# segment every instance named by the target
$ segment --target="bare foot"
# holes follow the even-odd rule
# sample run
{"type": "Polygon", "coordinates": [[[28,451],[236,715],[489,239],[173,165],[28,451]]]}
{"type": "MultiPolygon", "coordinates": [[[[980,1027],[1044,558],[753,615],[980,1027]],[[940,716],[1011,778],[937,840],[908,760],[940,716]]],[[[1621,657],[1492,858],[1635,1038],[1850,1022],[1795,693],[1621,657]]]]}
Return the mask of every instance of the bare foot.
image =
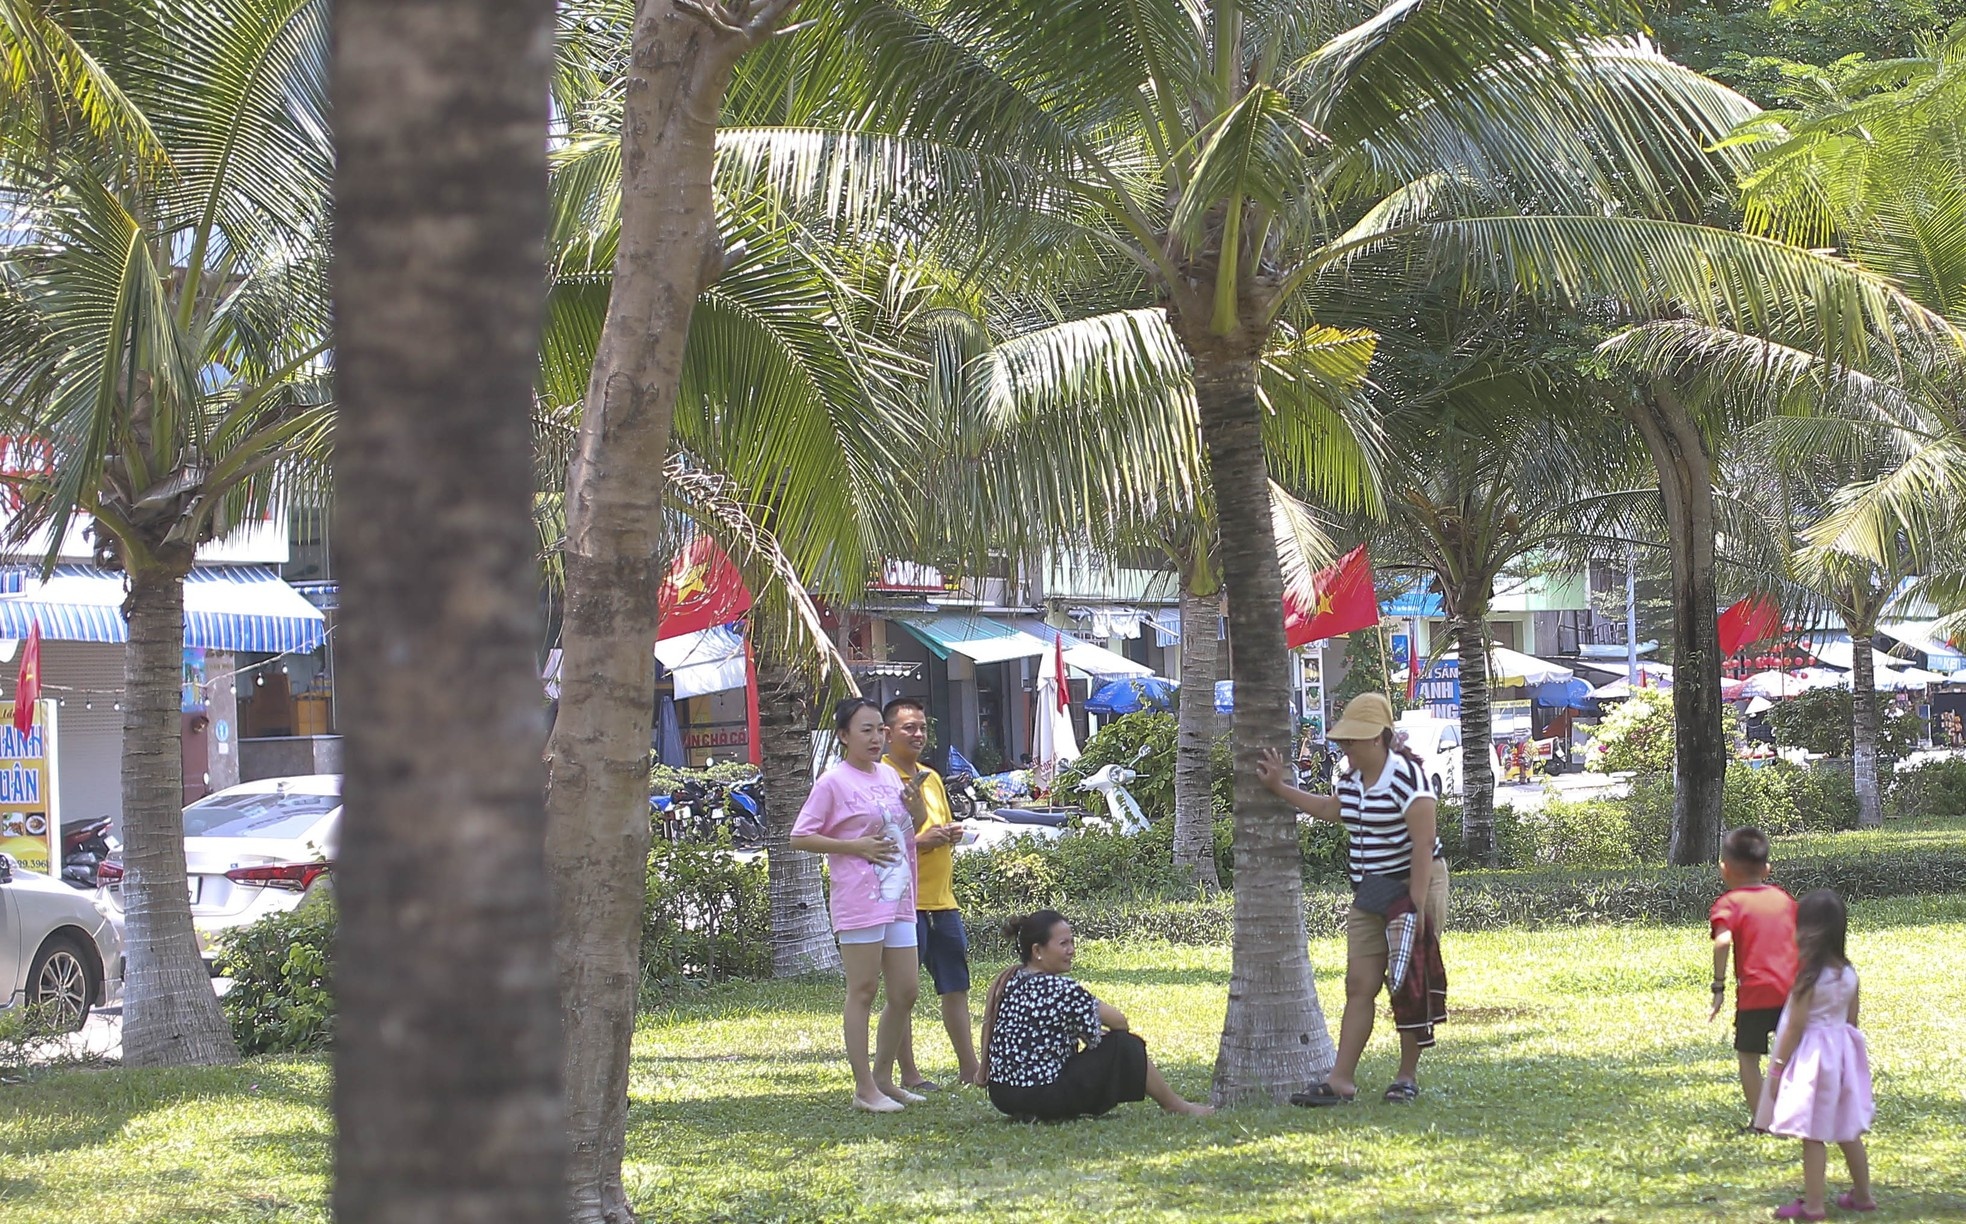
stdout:
{"type": "Polygon", "coordinates": [[[1176,1105],[1168,1108],[1167,1112],[1185,1116],[1208,1116],[1216,1112],[1215,1107],[1185,1100],[1176,1105]]]}

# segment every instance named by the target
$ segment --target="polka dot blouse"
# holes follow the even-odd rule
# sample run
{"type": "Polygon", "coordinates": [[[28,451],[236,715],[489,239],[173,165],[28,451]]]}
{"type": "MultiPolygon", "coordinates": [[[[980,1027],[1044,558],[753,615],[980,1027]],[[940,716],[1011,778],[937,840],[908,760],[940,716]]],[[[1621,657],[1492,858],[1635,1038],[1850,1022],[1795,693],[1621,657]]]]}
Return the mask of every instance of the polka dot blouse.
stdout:
{"type": "Polygon", "coordinates": [[[1037,1087],[1057,1081],[1068,1059],[1081,1050],[1098,1044],[1101,1032],[1098,1000],[1071,978],[1056,974],[1021,972],[1005,985],[987,1047],[990,1081],[1012,1087],[1037,1087]]]}

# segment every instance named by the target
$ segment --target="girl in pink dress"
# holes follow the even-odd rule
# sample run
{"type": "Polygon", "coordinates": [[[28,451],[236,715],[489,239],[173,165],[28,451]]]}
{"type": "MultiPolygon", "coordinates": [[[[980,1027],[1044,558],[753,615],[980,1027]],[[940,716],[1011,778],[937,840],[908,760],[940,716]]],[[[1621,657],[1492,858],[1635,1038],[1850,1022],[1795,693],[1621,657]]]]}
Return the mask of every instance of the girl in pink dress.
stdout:
{"type": "Polygon", "coordinates": [[[1804,1196],[1774,1211],[1777,1219],[1825,1220],[1827,1143],[1838,1144],[1852,1179],[1852,1190],[1837,1195],[1837,1206],[1849,1211],[1875,1211],[1863,1134],[1871,1127],[1874,1109],[1866,1042],[1858,1027],[1859,978],[1845,955],[1847,916],[1845,904],[1833,890],[1808,892],[1798,903],[1796,935],[1800,966],[1780,1024],[1755,1125],[1776,1135],[1803,1140],[1804,1196]]]}

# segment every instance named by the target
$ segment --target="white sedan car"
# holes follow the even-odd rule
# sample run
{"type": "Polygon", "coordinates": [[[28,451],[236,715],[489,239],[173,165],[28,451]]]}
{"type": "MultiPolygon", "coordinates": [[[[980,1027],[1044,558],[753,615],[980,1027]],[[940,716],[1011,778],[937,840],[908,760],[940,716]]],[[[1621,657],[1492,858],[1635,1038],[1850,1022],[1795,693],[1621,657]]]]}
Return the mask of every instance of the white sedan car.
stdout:
{"type": "Polygon", "coordinates": [[[58,879],[22,868],[0,855],[0,1007],[35,1005],[52,1009],[64,1030],[79,1029],[93,1007],[113,1003],[120,995],[124,968],[122,939],[109,910],[94,893],[80,891],[58,879]]]}
{"type": "MultiPolygon", "coordinates": [[[[325,888],[337,850],[341,812],[341,775],[326,774],[264,779],[225,788],[186,807],[183,812],[189,898],[201,950],[210,961],[216,937],[269,915],[298,907],[314,888],[325,888]]],[[[120,886],[112,889],[120,903],[120,886]]]]}

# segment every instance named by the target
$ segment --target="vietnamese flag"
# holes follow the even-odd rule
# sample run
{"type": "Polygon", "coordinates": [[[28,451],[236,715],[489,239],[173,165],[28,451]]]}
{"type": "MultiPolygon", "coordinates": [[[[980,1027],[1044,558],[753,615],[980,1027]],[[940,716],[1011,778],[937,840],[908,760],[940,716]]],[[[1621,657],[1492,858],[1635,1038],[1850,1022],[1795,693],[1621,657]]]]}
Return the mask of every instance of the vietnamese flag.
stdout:
{"type": "Polygon", "coordinates": [[[751,608],[753,599],[738,569],[711,537],[699,534],[675,557],[658,593],[658,640],[665,640],[700,631],[735,620],[751,608]]]}
{"type": "Polygon", "coordinates": [[[1379,624],[1379,612],[1374,581],[1365,545],[1361,544],[1349,552],[1330,568],[1319,571],[1313,576],[1313,603],[1307,608],[1294,593],[1286,592],[1283,605],[1287,647],[1294,649],[1315,641],[1379,624]]]}
{"type": "Polygon", "coordinates": [[[40,668],[40,631],[37,617],[31,624],[30,633],[22,649],[17,681],[12,722],[15,730],[23,736],[29,734],[33,725],[36,704],[41,693],[40,668]]]}
{"type": "Polygon", "coordinates": [[[1063,634],[1054,637],[1055,667],[1058,679],[1057,704],[1058,711],[1062,713],[1069,708],[1070,692],[1063,645],[1063,634]]]}
{"type": "Polygon", "coordinates": [[[1782,629],[1779,605],[1765,595],[1755,595],[1743,599],[1727,609],[1720,615],[1718,625],[1719,646],[1724,657],[1733,655],[1745,646],[1765,640],[1777,634],[1782,629]]]}

